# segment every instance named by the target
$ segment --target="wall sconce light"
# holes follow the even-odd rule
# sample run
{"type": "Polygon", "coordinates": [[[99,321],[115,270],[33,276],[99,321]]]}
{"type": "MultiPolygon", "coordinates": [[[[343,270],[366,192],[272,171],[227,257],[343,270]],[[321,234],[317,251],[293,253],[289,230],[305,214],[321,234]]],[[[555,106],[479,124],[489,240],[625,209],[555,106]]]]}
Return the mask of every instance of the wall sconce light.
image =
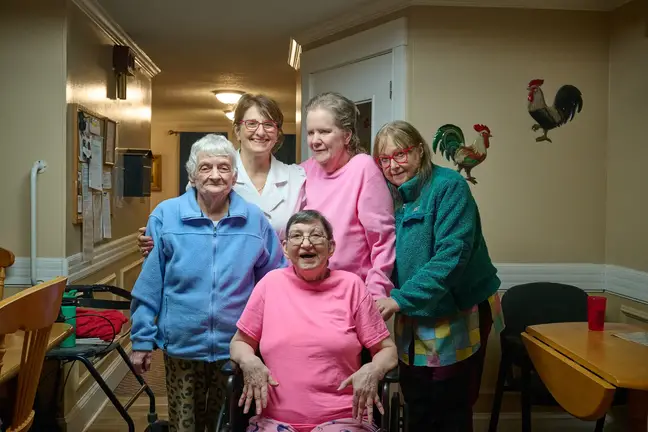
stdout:
{"type": "Polygon", "coordinates": [[[115,90],[116,98],[123,100],[127,99],[127,76],[133,76],[135,72],[135,55],[129,46],[117,45],[113,45],[113,68],[115,75],[115,90]]]}
{"type": "Polygon", "coordinates": [[[232,110],[225,110],[224,113],[227,118],[231,121],[235,120],[234,119],[234,111],[232,110]]]}
{"type": "Polygon", "coordinates": [[[230,90],[218,90],[212,92],[219,101],[224,104],[228,105],[232,105],[236,104],[243,94],[242,92],[230,90]]]}

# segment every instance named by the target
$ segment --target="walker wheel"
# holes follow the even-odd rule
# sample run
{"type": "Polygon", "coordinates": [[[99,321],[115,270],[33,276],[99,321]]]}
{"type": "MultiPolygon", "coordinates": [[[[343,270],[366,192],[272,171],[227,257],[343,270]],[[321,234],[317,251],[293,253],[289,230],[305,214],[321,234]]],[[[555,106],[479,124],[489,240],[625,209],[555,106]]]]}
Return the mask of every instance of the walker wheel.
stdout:
{"type": "Polygon", "coordinates": [[[158,420],[151,424],[145,429],[145,432],[168,432],[169,429],[168,422],[164,420],[158,420]]]}

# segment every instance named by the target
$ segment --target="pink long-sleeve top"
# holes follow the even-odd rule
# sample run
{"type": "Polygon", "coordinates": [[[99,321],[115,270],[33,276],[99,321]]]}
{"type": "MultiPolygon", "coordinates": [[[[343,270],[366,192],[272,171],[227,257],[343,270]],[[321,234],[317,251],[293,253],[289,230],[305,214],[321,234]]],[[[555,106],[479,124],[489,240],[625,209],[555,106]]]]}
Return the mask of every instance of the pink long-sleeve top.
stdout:
{"type": "Polygon", "coordinates": [[[313,209],[323,214],[332,223],[336,249],[330,261],[329,268],[344,270],[354,273],[363,279],[369,291],[375,299],[387,297],[393,287],[390,277],[393,269],[395,258],[395,225],[392,199],[383,174],[369,155],[360,154],[353,157],[346,165],[332,173],[328,173],[312,158],[302,163],[306,173],[304,209],[313,209]]]}

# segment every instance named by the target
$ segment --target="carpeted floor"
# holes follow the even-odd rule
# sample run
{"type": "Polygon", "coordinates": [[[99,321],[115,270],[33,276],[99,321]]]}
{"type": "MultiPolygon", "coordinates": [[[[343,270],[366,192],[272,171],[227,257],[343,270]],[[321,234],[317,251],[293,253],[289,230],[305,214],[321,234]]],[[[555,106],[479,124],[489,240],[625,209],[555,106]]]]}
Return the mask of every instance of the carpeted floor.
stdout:
{"type": "MultiPolygon", "coordinates": [[[[165,370],[162,350],[157,350],[153,352],[151,365],[151,369],[147,372],[143,374],[143,378],[151,388],[156,397],[166,397],[165,370]]],[[[118,396],[131,396],[139,389],[140,385],[132,374],[129,372],[115,390],[115,394],[118,396]]]]}

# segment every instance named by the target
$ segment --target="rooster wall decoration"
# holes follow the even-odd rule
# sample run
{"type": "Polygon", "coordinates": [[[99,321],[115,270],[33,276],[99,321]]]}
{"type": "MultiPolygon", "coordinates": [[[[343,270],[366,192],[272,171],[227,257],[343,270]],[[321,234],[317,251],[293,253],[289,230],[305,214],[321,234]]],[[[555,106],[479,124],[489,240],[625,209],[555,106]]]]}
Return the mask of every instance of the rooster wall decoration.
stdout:
{"type": "Polygon", "coordinates": [[[465,170],[466,176],[466,180],[473,184],[477,184],[476,178],[471,175],[471,170],[484,161],[487,156],[487,150],[490,145],[491,132],[487,126],[479,124],[474,125],[474,129],[478,134],[471,146],[466,146],[464,136],[462,130],[458,126],[451,124],[447,124],[440,127],[435,134],[432,145],[433,150],[436,154],[438,148],[440,153],[448,160],[452,160],[457,167],[458,172],[465,170]]]}
{"type": "Polygon", "coordinates": [[[578,88],[572,85],[563,85],[557,92],[552,106],[547,106],[541,87],[544,82],[543,78],[530,81],[527,88],[528,92],[528,110],[530,115],[537,123],[532,126],[533,132],[543,129],[543,135],[536,138],[536,142],[546,141],[553,142],[547,135],[548,131],[561,126],[572,120],[577,113],[580,113],[583,105],[582,93],[578,88]]]}

